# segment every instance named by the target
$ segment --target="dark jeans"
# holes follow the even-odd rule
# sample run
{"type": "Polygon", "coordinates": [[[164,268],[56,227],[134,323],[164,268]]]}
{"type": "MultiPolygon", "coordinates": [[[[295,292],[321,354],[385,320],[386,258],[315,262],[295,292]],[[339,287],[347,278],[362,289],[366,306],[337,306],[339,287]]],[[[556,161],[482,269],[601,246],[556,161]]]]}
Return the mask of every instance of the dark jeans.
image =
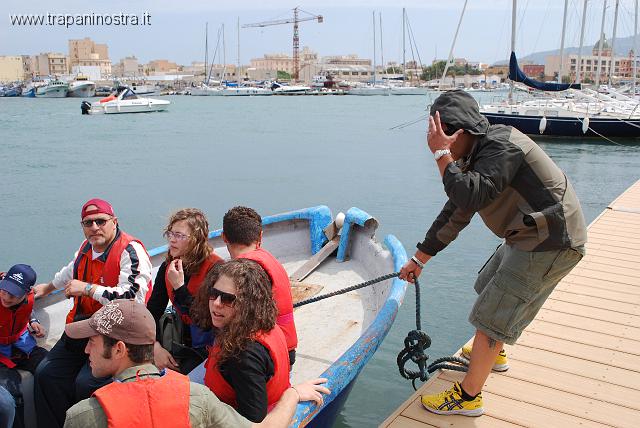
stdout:
{"type": "MultiPolygon", "coordinates": [[[[15,404],[15,418],[13,424],[13,428],[20,428],[24,427],[24,416],[23,412],[24,404],[24,400],[21,388],[21,376],[18,372],[18,369],[27,371],[33,374],[40,363],[47,356],[47,351],[43,348],[36,346],[28,356],[19,350],[15,349],[12,356],[12,360],[17,366],[13,368],[7,368],[4,364],[0,364],[0,386],[7,390],[13,397],[15,404]]],[[[33,397],[26,398],[33,400],[33,397]]]]}
{"type": "Polygon", "coordinates": [[[69,339],[64,332],[61,338],[52,349],[36,370],[34,383],[35,393],[35,404],[39,428],[63,427],[67,410],[77,402],[90,397],[95,390],[111,382],[111,377],[99,378],[93,377],[88,362],[88,355],[84,353],[88,339],[69,339]]]}

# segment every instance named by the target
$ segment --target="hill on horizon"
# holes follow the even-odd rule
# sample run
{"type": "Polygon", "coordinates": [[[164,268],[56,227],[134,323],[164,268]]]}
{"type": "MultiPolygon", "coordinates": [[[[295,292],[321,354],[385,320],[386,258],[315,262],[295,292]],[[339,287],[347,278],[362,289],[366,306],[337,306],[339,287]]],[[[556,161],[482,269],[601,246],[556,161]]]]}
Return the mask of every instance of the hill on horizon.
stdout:
{"type": "MultiPolygon", "coordinates": [[[[560,49],[559,49],[536,52],[523,57],[518,57],[518,62],[521,64],[531,63],[536,64],[545,64],[545,57],[551,55],[559,55],[560,49]]],[[[629,51],[633,49],[634,36],[630,36],[622,38],[616,38],[613,43],[616,56],[628,56],[629,51]]],[[[566,47],[564,50],[565,54],[577,54],[579,50],[579,47],[566,47]]],[[[594,45],[584,45],[582,51],[583,55],[590,55],[594,45]]],[[[494,65],[508,65],[508,59],[496,62],[494,65]]],[[[638,41],[638,47],[640,51],[640,38],[638,41]]],[[[517,51],[515,55],[519,55],[517,51]]],[[[607,42],[611,43],[608,39],[607,42]]]]}

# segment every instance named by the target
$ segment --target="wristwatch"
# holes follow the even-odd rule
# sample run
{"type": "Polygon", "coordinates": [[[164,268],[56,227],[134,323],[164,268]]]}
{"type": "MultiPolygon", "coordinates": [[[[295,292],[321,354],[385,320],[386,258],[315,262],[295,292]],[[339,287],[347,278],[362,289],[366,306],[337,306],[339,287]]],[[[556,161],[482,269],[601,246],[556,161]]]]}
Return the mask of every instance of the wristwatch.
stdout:
{"type": "Polygon", "coordinates": [[[440,159],[442,156],[446,155],[451,154],[451,151],[448,149],[442,149],[440,150],[436,150],[434,153],[434,158],[436,161],[440,159]]]}
{"type": "Polygon", "coordinates": [[[90,296],[90,292],[92,288],[92,284],[91,283],[87,283],[87,285],[85,287],[84,293],[86,296],[90,296]]]}

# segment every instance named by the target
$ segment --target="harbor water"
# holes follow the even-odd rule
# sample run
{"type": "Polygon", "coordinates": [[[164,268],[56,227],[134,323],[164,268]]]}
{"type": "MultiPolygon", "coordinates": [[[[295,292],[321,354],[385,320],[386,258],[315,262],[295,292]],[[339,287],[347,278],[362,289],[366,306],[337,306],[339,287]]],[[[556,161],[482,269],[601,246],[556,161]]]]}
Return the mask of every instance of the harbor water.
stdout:
{"type": "MultiPolygon", "coordinates": [[[[84,237],[79,223],[81,203],[92,197],[103,197],[112,203],[123,229],[139,237],[150,248],[163,244],[162,231],[171,212],[183,207],[199,207],[207,213],[212,229],[221,227],[223,213],[235,205],[253,206],[263,216],[325,203],[336,213],[357,205],[380,220],[379,238],[395,233],[411,255],[446,200],[435,162],[425,143],[426,119],[405,127],[394,127],[425,116],[428,99],[422,96],[368,97],[343,96],[289,97],[199,97],[175,96],[167,112],[147,114],[80,116],[80,99],[0,99],[0,271],[16,263],[29,263],[37,270],[39,282],[49,281],[57,270],[69,261],[84,237]]],[[[431,359],[453,353],[474,333],[466,317],[475,297],[472,286],[477,272],[499,242],[476,217],[451,246],[430,261],[422,276],[422,328],[432,337],[431,359]]],[[[631,142],[579,141],[552,140],[539,143],[564,170],[576,189],[588,222],[592,221],[612,200],[640,177],[640,145],[631,142]]],[[[337,422],[338,427],[375,427],[413,391],[410,383],[400,377],[395,362],[407,332],[415,327],[414,289],[410,286],[399,314],[385,342],[361,374],[337,422]]]]}

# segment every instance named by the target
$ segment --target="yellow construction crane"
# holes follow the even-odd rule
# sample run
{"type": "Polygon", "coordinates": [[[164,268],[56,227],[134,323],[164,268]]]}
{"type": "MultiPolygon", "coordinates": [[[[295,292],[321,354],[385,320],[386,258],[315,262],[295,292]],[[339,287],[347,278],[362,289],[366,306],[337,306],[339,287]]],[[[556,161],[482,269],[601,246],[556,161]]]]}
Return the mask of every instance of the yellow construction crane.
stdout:
{"type": "Polygon", "coordinates": [[[293,79],[296,80],[299,78],[299,33],[298,24],[304,21],[317,20],[318,23],[323,23],[323,15],[314,15],[304,11],[303,11],[297,7],[293,9],[293,17],[291,18],[247,24],[242,26],[243,28],[260,27],[293,23],[293,79]],[[299,18],[299,11],[311,16],[299,18]]]}

